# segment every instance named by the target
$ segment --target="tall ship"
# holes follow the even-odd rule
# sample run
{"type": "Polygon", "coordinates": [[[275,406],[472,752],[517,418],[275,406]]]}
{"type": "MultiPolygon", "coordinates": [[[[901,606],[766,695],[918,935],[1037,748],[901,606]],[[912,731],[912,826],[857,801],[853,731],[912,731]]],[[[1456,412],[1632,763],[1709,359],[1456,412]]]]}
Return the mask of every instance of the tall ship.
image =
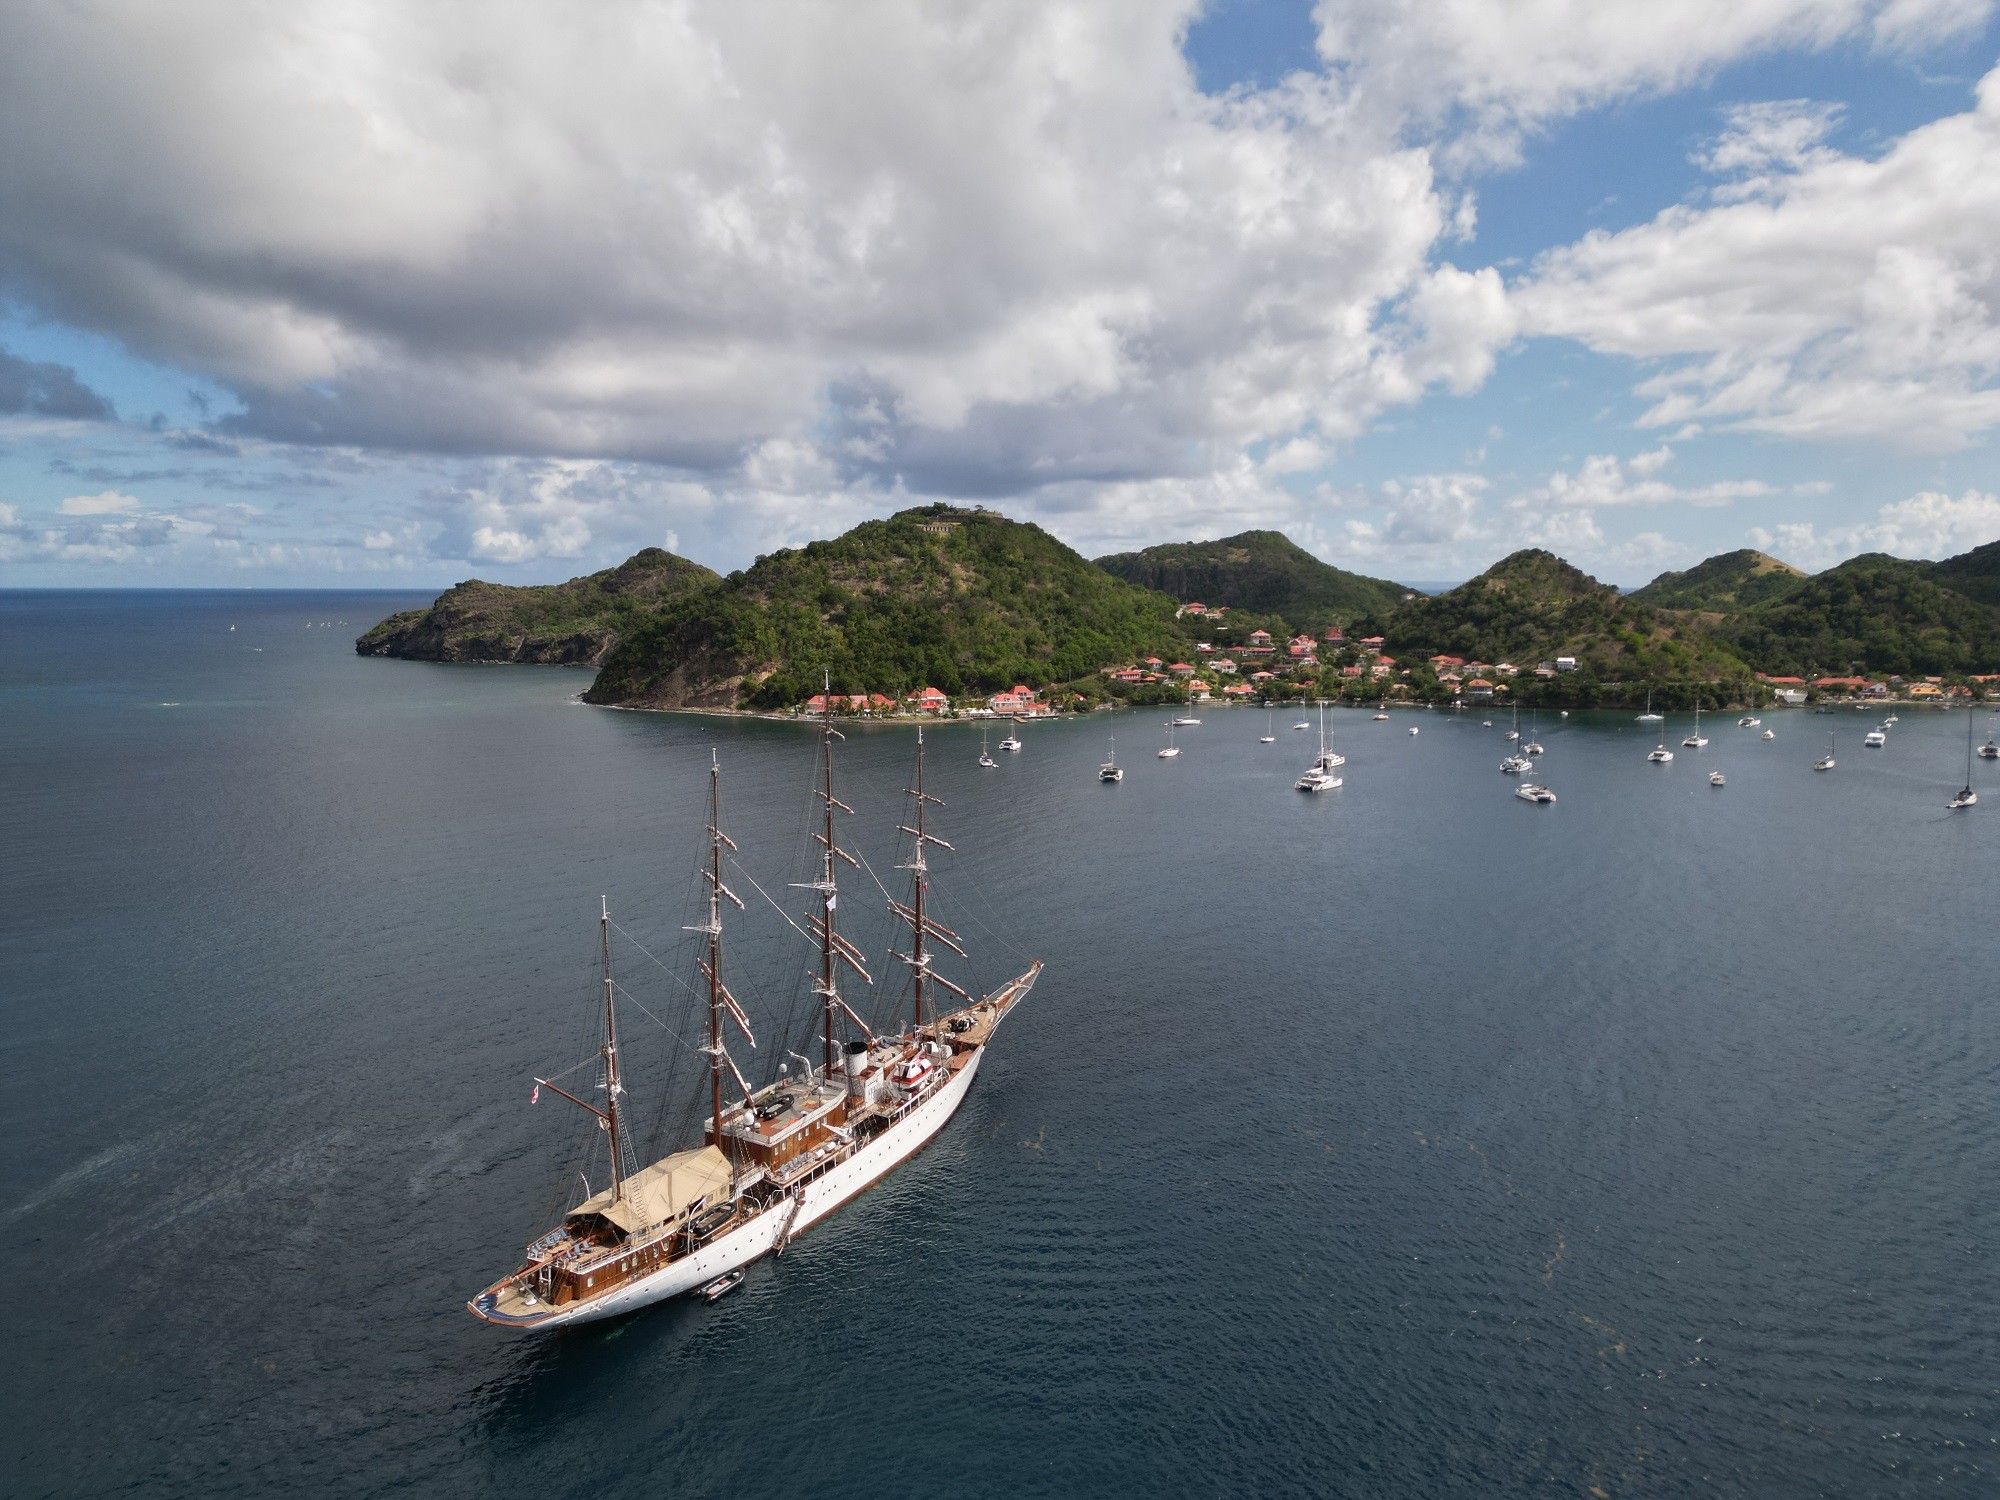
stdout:
{"type": "Polygon", "coordinates": [[[593,1099],[537,1077],[535,1083],[588,1113],[608,1145],[610,1186],[585,1197],[527,1247],[520,1266],[470,1299],[468,1311],[489,1324],[522,1331],[542,1331],[609,1318],[697,1289],[724,1290],[744,1266],[783,1247],[908,1159],[947,1124],[967,1095],[996,1029],[1040,977],[1040,960],[986,996],[975,996],[935,970],[942,951],[967,956],[962,939],[927,910],[930,894],[929,850],[953,847],[927,829],[927,810],[943,803],[924,789],[922,732],[918,736],[910,821],[896,830],[907,839],[908,901],[888,899],[889,911],[907,936],[908,951],[893,954],[910,973],[910,1010],[895,1032],[877,1034],[849,1002],[843,984],[873,985],[864,954],[838,927],[840,867],[863,868],[837,840],[836,813],[853,814],[835,795],[831,716],[822,720],[816,866],[804,929],[818,950],[812,990],[817,1002],[819,1059],[793,1054],[806,1071],[753,1087],[731,1049],[737,1038],[755,1047],[749,1016],[724,982],[724,913],[745,905],[723,880],[725,853],[737,849],[720,824],[720,766],[712,754],[704,858],[705,922],[690,929],[700,941],[696,995],[705,998],[706,1112],[699,1145],[640,1166],[635,1153],[622,1079],[608,909],[601,914],[602,1014],[593,1099]]]}

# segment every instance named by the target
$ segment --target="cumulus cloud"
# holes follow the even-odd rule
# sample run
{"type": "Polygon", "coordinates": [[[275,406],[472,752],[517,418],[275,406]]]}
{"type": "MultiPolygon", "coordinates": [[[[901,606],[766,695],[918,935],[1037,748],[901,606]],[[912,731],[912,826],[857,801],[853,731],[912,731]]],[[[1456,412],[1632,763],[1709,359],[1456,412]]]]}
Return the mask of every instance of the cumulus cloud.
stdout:
{"type": "Polygon", "coordinates": [[[1918,452],[1964,448],[2000,421],[2000,265],[1991,248],[2000,238],[2000,71],[1981,80],[1975,109],[1913,130],[1874,161],[1835,154],[1818,145],[1808,122],[1765,131],[1790,143],[1751,145],[1740,131],[1710,152],[1755,174],[1756,192],[1728,194],[1733,201],[1677,207],[1618,235],[1599,233],[1545,256],[1511,298],[1526,331],[1576,338],[1596,350],[1665,363],[1639,390],[1653,400],[1645,424],[1735,427],[1816,439],[1878,438],[1918,452]]]}
{"type": "Polygon", "coordinates": [[[1853,526],[1820,529],[1813,523],[1791,523],[1769,529],[1755,528],[1747,534],[1751,544],[1814,571],[1864,552],[1883,552],[1903,557],[1939,560],[2000,538],[2000,495],[1969,489],[1956,498],[1940,491],[1924,491],[1881,507],[1872,521],[1853,526]]]}
{"type": "Polygon", "coordinates": [[[1338,443],[1429,383],[1476,384],[1507,327],[1498,279],[1427,266],[1454,210],[1434,189],[1428,155],[1369,128],[1323,80],[1217,101],[1196,90],[1179,42],[1195,1],[934,8],[907,0],[819,9],[720,3],[598,6],[586,28],[564,13],[461,3],[419,7],[367,0],[349,7],[13,7],[0,14],[0,126],[14,146],[0,162],[0,272],[46,312],[223,381],[245,404],[229,430],[291,441],[455,452],[638,458],[724,475],[764,444],[825,435],[844,476],[962,495],[1006,494],[1049,482],[1192,475],[1252,444],[1307,436],[1338,443]]]}

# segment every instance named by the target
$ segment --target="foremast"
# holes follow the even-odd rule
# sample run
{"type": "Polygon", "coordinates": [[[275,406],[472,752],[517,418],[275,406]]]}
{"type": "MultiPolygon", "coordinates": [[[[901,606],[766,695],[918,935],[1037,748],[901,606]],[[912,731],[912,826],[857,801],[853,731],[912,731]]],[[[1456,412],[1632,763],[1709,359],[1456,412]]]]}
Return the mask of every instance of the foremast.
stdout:
{"type": "Polygon", "coordinates": [[[890,899],[890,910],[912,925],[911,953],[895,955],[911,969],[913,994],[913,1031],[925,1026],[925,986],[927,982],[954,993],[970,1005],[975,997],[933,971],[926,939],[931,939],[963,957],[967,956],[955,933],[927,915],[928,873],[926,846],[933,845],[952,852],[954,846],[926,831],[926,810],[928,805],[944,806],[942,800],[924,791],[923,732],[918,729],[914,786],[905,792],[914,799],[914,826],[899,825],[899,831],[912,836],[913,842],[909,863],[899,867],[912,875],[912,898],[908,906],[890,899]]]}

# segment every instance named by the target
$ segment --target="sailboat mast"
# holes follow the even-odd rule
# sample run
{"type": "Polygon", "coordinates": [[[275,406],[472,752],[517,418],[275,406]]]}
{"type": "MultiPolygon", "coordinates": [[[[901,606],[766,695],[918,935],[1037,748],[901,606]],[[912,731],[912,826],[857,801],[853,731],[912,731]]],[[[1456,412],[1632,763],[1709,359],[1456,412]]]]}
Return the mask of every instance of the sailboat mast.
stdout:
{"type": "Polygon", "coordinates": [[[721,896],[723,888],[720,876],[722,838],[719,827],[719,761],[712,750],[709,830],[711,846],[707,965],[711,1088],[711,1144],[722,1147],[722,1074],[724,1059],[721,1031],[722,990],[720,976],[721,896]]]}
{"type": "Polygon", "coordinates": [[[832,784],[832,740],[831,695],[826,693],[822,735],[824,823],[822,874],[821,982],[820,987],[823,1010],[823,1076],[829,1080],[833,1077],[836,1013],[834,925],[837,900],[835,858],[834,798],[832,784]]]}
{"type": "Polygon", "coordinates": [[[920,1028],[924,1024],[925,930],[924,908],[927,883],[927,869],[924,849],[926,801],[923,778],[923,736],[920,728],[917,735],[915,848],[913,862],[913,964],[914,1026],[920,1028]]]}
{"type": "Polygon", "coordinates": [[[609,1135],[613,1202],[622,1196],[623,1170],[623,1141],[619,1097],[622,1091],[619,1066],[615,1016],[614,987],[608,936],[609,925],[608,901],[601,896],[601,920],[600,925],[602,976],[604,991],[604,1041],[602,1049],[607,1097],[605,1121],[609,1135]]]}

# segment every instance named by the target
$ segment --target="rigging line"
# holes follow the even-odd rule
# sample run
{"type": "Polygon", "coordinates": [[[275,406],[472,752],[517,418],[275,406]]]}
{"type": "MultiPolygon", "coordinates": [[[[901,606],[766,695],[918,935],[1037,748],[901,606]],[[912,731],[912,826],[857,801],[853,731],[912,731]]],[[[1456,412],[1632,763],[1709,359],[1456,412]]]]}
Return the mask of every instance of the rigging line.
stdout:
{"type": "Polygon", "coordinates": [[[772,898],[740,862],[733,859],[729,862],[732,869],[743,876],[772,906],[793,930],[810,943],[816,943],[816,939],[797,924],[778,902],[772,898]]]}
{"type": "Polygon", "coordinates": [[[659,959],[613,919],[610,925],[624,937],[647,958],[668,973],[671,978],[690,994],[696,994],[694,987],[683,974],[659,959]]]}
{"type": "Polygon", "coordinates": [[[701,1050],[657,1016],[620,983],[614,980],[614,987],[617,993],[625,998],[636,1007],[657,1025],[685,1047],[697,1052],[701,1050]]]}

